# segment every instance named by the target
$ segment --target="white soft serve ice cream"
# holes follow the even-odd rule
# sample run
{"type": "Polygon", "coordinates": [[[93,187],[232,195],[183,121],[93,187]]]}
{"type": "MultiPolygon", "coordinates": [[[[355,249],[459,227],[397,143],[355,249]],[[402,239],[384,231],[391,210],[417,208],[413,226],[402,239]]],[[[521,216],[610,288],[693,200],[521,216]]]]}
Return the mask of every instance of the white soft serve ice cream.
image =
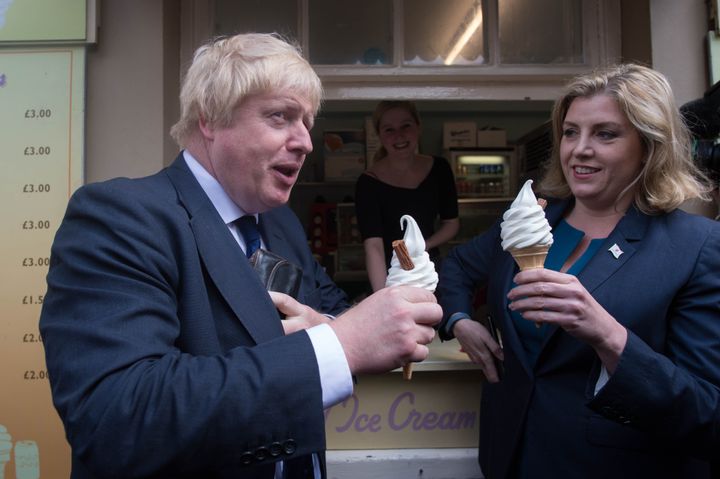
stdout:
{"type": "Polygon", "coordinates": [[[503,250],[518,249],[534,246],[548,246],[552,244],[553,238],[550,227],[542,207],[538,204],[537,199],[531,188],[532,180],[527,180],[509,208],[503,215],[503,221],[501,225],[501,243],[503,250]]]}
{"type": "Polygon", "coordinates": [[[433,263],[425,249],[426,243],[418,226],[413,217],[407,215],[403,215],[400,220],[401,227],[404,231],[404,242],[410,256],[414,264],[413,270],[404,270],[401,266],[396,252],[393,252],[391,263],[386,281],[386,286],[401,285],[407,285],[419,287],[434,292],[438,282],[438,276],[433,263]]]}

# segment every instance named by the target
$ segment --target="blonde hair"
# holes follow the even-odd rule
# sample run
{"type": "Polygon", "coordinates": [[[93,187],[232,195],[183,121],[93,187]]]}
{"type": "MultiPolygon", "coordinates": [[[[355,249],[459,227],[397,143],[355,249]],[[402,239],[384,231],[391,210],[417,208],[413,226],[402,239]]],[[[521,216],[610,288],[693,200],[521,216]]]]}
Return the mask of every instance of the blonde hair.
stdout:
{"type": "Polygon", "coordinates": [[[673,211],[686,200],[696,198],[708,200],[709,184],[706,177],[692,161],[692,145],[690,133],[681,116],[668,81],[662,74],[650,68],[635,64],[621,64],[576,77],[566,86],[564,94],[555,102],[552,114],[553,152],[538,191],[546,195],[559,198],[569,198],[572,194],[562,170],[559,155],[559,149],[563,131],[563,122],[572,102],[577,98],[591,97],[595,95],[606,95],[614,99],[642,139],[645,157],[638,177],[620,193],[618,200],[637,184],[633,201],[639,210],[647,214],[673,211]]]}
{"type": "Polygon", "coordinates": [[[303,58],[299,48],[291,44],[276,34],[249,33],[215,39],[197,49],[183,82],[180,95],[181,117],[171,129],[170,134],[181,147],[185,147],[188,140],[198,130],[198,121],[202,119],[215,127],[226,127],[232,124],[233,113],[238,104],[248,95],[272,91],[289,91],[300,95],[311,102],[315,112],[319,109],[322,96],[322,87],[319,78],[307,61],[303,58]]]}
{"type": "MultiPolygon", "coordinates": [[[[397,108],[403,109],[409,113],[417,125],[420,126],[420,117],[414,103],[406,100],[383,100],[377,104],[372,117],[373,126],[376,133],[379,134],[380,123],[384,115],[390,110],[397,108]]],[[[374,153],[373,161],[377,161],[387,156],[387,152],[383,145],[374,153]]]]}

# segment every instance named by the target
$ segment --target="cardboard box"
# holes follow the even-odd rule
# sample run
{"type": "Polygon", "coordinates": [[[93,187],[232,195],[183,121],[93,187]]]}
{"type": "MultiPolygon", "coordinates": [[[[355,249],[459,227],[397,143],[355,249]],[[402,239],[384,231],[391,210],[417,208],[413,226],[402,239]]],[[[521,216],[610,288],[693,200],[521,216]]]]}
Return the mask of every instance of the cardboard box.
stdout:
{"type": "Polygon", "coordinates": [[[323,146],[325,156],[332,155],[365,154],[365,131],[362,129],[349,129],[347,130],[327,130],[323,132],[323,146]]]}
{"type": "Polygon", "coordinates": [[[478,129],[477,134],[477,147],[507,147],[507,142],[506,131],[501,129],[478,129]]]}
{"type": "Polygon", "coordinates": [[[365,132],[362,128],[355,130],[340,130],[324,131],[323,136],[324,166],[324,177],[325,181],[354,181],[366,168],[365,132]]]}
{"type": "Polygon", "coordinates": [[[443,125],[443,148],[445,149],[461,147],[475,147],[477,140],[477,128],[475,122],[445,122],[443,125]]]}
{"type": "Polygon", "coordinates": [[[354,181],[366,170],[365,153],[353,155],[331,155],[325,157],[324,174],[325,181],[354,181]]]}

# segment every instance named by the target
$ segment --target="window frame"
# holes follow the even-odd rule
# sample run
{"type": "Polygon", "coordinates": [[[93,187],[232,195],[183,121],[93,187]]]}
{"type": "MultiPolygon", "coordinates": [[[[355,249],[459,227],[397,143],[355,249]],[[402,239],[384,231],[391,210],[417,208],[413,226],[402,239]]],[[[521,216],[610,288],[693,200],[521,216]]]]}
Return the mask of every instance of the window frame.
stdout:
{"type": "MultiPolygon", "coordinates": [[[[404,32],[402,7],[405,0],[393,0],[394,53],[395,65],[313,65],[323,82],[326,100],[355,100],[393,98],[433,100],[451,99],[526,100],[551,100],[557,97],[564,83],[571,77],[602,65],[619,61],[621,48],[620,38],[621,12],[620,0],[582,0],[583,30],[583,50],[586,62],[578,65],[560,64],[498,65],[497,22],[487,24],[491,63],[479,66],[426,66],[402,65],[404,32]]],[[[182,31],[181,60],[188,65],[194,49],[213,34],[214,0],[181,0],[182,31]]],[[[298,0],[300,44],[304,52],[309,52],[309,0],[298,0]]],[[[497,18],[498,0],[483,0],[488,18],[497,18]]]]}

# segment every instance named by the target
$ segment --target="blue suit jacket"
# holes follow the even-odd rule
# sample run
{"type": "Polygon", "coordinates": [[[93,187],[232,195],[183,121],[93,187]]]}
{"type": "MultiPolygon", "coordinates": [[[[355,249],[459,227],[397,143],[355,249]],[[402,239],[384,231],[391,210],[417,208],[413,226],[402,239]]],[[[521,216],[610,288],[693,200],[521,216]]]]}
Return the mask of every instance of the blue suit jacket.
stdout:
{"type": "MultiPolygon", "coordinates": [[[[718,443],[720,384],[720,224],[679,211],[652,217],[631,208],[577,278],[599,303],[629,331],[628,342],[615,372],[597,396],[593,395],[601,364],[593,350],[558,327],[550,327],[535,365],[528,362],[507,309],[506,297],[517,269],[511,256],[500,248],[499,222],[485,233],[454,249],[444,262],[438,290],[446,317],[456,312],[472,313],[471,296],[478,285],[487,285],[487,309],[503,333],[505,377],[498,384],[484,384],[482,393],[479,457],[484,474],[491,479],[510,477],[524,470],[530,477],[651,478],[707,477],[707,464],[690,456],[713,457],[718,443]],[[624,252],[617,259],[607,250],[615,244],[624,252]]],[[[551,202],[546,213],[551,226],[557,224],[569,202],[551,202]]]]}
{"type": "MultiPolygon", "coordinates": [[[[82,187],[72,197],[53,244],[47,291],[40,321],[54,403],[62,419],[73,454],[72,478],[111,477],[227,477],[272,478],[276,460],[288,461],[325,449],[324,423],[320,381],[314,351],[306,332],[285,336],[274,305],[228,229],[180,156],[170,168],[143,179],[118,179],[82,187]]],[[[286,206],[260,215],[260,227],[269,249],[299,265],[304,272],[298,300],[320,311],[335,314],[347,308],[345,294],[335,286],[313,258],[300,222],[286,206]]]]}

